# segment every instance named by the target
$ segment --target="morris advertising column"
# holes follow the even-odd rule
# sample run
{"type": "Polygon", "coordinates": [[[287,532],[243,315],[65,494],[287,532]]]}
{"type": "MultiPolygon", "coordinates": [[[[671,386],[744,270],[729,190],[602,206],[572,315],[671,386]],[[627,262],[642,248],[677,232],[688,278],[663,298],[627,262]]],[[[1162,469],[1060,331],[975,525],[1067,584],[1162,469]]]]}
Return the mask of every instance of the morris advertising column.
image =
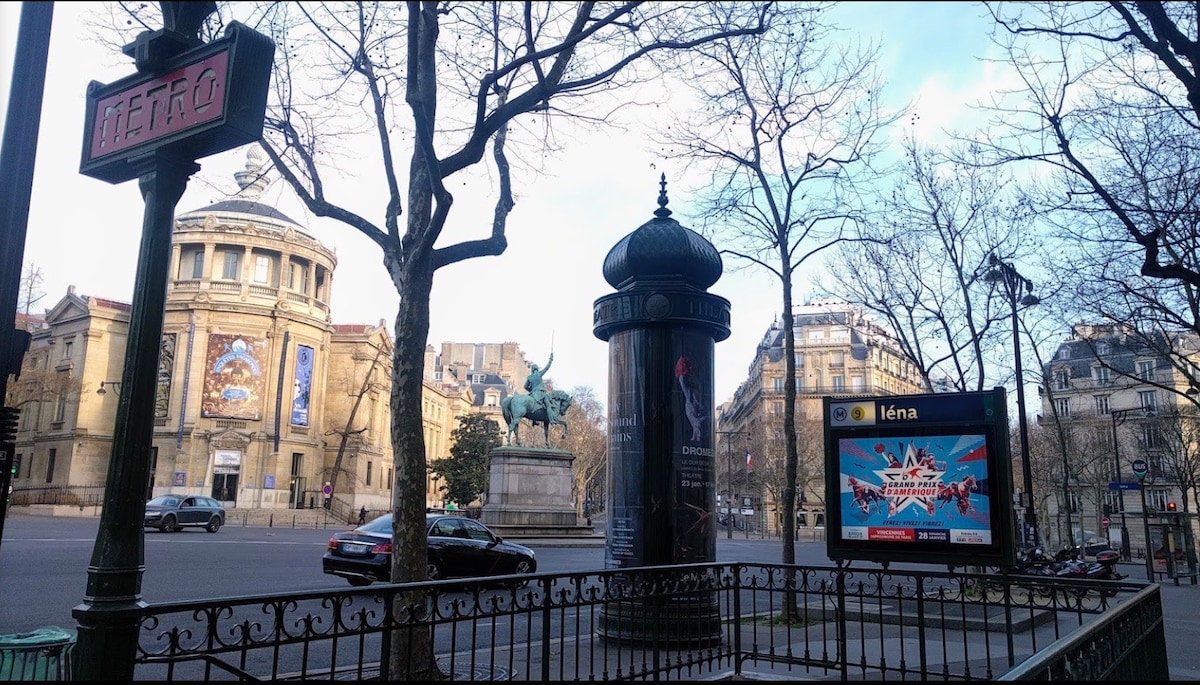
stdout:
{"type": "MultiPolygon", "coordinates": [[[[609,343],[608,452],[608,525],[605,556],[606,568],[715,562],[716,532],[713,409],[714,343],[729,337],[730,302],[705,290],[721,277],[723,266],[718,252],[708,240],[670,218],[664,174],[654,218],[620,240],[605,257],[603,275],[617,291],[594,302],[594,335],[609,343]]],[[[720,619],[714,593],[700,593],[649,604],[610,603],[600,615],[600,633],[607,638],[630,642],[720,640],[720,619]]]]}

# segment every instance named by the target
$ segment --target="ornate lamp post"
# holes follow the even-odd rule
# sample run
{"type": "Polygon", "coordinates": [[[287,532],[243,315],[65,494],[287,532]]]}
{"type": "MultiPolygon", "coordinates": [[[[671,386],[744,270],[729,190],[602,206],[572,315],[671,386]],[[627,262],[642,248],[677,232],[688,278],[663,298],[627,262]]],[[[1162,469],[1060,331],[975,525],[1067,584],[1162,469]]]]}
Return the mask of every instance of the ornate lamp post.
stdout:
{"type": "Polygon", "coordinates": [[[1025,518],[1032,533],[1032,543],[1036,544],[1039,539],[1033,495],[1032,477],[1029,453],[1022,364],[1020,348],[1019,323],[1018,318],[1019,307],[1029,307],[1037,304],[1041,301],[1033,293],[1033,285],[1031,281],[1018,273],[1011,263],[1004,262],[993,254],[988,257],[991,268],[984,276],[985,282],[1002,284],[1011,308],[1015,369],[1017,389],[1018,418],[1023,468],[1023,483],[1027,498],[1025,518]]]}
{"type": "Polygon", "coordinates": [[[734,525],[733,510],[732,481],[732,440],[730,436],[737,435],[744,435],[746,431],[715,431],[716,434],[725,436],[727,464],[727,491],[726,495],[727,515],[727,539],[731,539],[734,525]]]}

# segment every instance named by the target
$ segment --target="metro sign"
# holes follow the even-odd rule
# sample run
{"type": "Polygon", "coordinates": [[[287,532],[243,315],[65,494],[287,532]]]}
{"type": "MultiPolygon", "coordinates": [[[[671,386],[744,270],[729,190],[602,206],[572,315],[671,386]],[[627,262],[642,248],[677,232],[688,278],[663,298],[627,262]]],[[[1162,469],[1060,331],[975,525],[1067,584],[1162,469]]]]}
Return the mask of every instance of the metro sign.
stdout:
{"type": "Polygon", "coordinates": [[[222,38],[187,51],[165,62],[163,68],[153,73],[138,73],[107,85],[93,81],[88,87],[84,137],[80,173],[112,183],[124,182],[145,173],[144,166],[133,162],[146,154],[166,147],[179,158],[192,161],[261,139],[266,100],[275,44],[270,39],[237,22],[231,22],[222,38]]]}

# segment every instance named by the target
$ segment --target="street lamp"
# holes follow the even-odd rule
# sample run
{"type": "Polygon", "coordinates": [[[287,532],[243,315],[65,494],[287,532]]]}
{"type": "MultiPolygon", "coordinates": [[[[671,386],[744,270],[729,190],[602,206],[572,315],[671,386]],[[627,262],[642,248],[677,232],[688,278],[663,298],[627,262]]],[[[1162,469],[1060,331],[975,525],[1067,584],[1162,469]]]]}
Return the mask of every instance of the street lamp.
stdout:
{"type": "MultiPolygon", "coordinates": [[[[732,442],[730,438],[726,436],[727,468],[727,515],[726,519],[727,531],[727,539],[732,539],[732,534],[734,525],[733,510],[732,481],[732,442]]],[[[744,435],[747,431],[714,431],[718,435],[723,435],[727,436],[738,435],[744,435]]]]}
{"type": "Polygon", "coordinates": [[[1011,307],[1014,355],[1017,390],[1018,417],[1023,467],[1023,483],[1028,500],[1026,504],[1026,519],[1032,533],[1032,544],[1036,545],[1039,539],[1033,495],[1031,465],[1029,458],[1028,438],[1024,394],[1024,386],[1019,334],[1018,307],[1029,307],[1037,304],[1041,301],[1033,293],[1033,284],[1029,279],[1019,274],[1013,265],[1001,260],[993,254],[988,257],[991,268],[984,276],[985,282],[1002,284],[1011,307]]]}
{"type": "Polygon", "coordinates": [[[1112,426],[1112,433],[1114,445],[1114,464],[1115,481],[1118,486],[1119,503],[1121,520],[1121,559],[1127,561],[1131,559],[1130,541],[1127,527],[1124,494],[1124,485],[1121,473],[1121,468],[1119,456],[1119,444],[1117,430],[1118,423],[1123,421],[1129,413],[1141,413],[1148,416],[1153,413],[1145,407],[1110,411],[1112,426]]]}
{"type": "Polygon", "coordinates": [[[119,394],[120,390],[121,381],[102,381],[97,391],[96,390],[97,394],[102,396],[108,393],[104,386],[112,386],[119,394]]]}

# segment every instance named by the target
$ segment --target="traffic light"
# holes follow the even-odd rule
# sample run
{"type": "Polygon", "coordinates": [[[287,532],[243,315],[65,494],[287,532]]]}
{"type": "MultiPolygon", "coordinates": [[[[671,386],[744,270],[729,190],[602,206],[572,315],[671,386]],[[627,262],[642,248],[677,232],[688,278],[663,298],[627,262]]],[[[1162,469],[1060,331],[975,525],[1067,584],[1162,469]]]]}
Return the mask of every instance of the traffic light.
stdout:
{"type": "Polygon", "coordinates": [[[1177,513],[1177,507],[1176,503],[1172,501],[1167,503],[1167,513],[1177,513]]]}

